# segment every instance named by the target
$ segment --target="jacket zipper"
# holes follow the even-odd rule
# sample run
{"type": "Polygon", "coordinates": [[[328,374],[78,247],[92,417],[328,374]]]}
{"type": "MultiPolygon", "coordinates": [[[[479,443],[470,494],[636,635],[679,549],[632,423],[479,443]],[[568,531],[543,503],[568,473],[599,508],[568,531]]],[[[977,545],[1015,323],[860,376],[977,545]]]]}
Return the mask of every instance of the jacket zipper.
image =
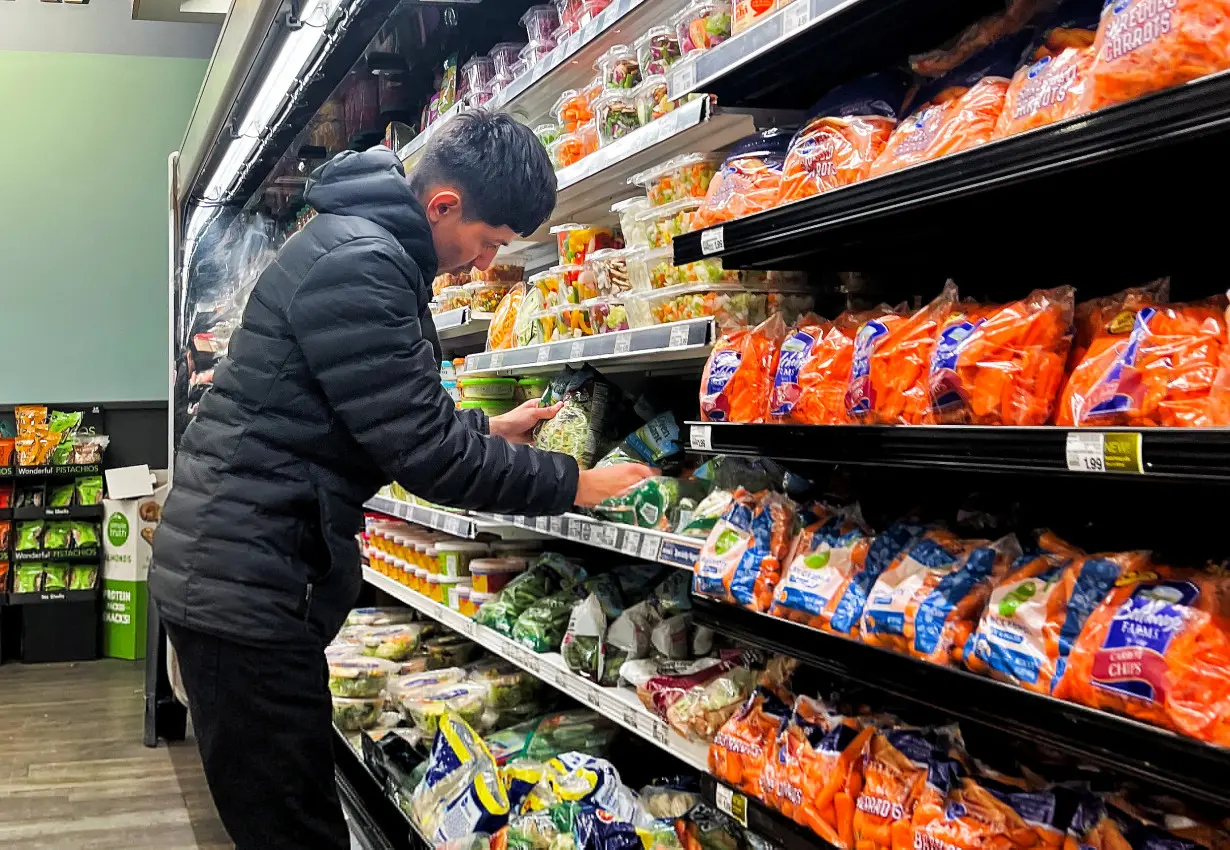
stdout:
{"type": "Polygon", "coordinates": [[[306,586],[304,601],[304,620],[307,621],[310,619],[312,597],[314,585],[309,582],[306,586]]]}

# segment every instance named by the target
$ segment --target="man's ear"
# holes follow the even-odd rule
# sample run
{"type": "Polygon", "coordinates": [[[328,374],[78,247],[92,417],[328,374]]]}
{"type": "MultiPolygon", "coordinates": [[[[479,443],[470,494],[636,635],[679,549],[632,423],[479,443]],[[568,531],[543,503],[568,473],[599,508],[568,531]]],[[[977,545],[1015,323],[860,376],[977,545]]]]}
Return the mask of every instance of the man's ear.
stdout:
{"type": "Polygon", "coordinates": [[[449,215],[459,215],[461,211],[461,200],[459,195],[456,191],[449,189],[440,189],[431,195],[426,205],[427,216],[430,223],[435,224],[449,215]]]}

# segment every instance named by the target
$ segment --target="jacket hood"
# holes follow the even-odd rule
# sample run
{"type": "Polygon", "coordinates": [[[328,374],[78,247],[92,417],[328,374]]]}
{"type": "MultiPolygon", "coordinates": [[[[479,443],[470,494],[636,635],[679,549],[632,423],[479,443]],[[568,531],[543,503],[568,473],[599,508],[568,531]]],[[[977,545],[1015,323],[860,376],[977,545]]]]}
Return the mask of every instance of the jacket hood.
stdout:
{"type": "Polygon", "coordinates": [[[425,281],[430,281],[437,275],[438,261],[424,209],[411,190],[401,163],[393,152],[382,146],[364,152],[344,151],[312,172],[305,190],[305,201],[319,213],[354,216],[368,220],[386,229],[402,244],[421,271],[425,281]]]}

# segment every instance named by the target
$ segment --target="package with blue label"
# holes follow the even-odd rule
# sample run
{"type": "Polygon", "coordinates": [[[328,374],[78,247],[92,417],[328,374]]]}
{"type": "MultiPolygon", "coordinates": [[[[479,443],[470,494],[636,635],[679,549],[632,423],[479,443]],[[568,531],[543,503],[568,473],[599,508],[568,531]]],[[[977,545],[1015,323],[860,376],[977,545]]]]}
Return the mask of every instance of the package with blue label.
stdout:
{"type": "Polygon", "coordinates": [[[1068,657],[1067,668],[1055,691],[1055,696],[1126,715],[1220,746],[1230,746],[1230,633],[1230,574],[1223,568],[1200,570],[1150,564],[1144,570],[1124,575],[1087,620],[1068,657]]]}
{"type": "Polygon", "coordinates": [[[768,611],[797,524],[796,507],[788,497],[772,492],[752,493],[741,488],[735,492],[731,502],[708,536],[695,564],[693,590],[695,594],[718,598],[760,611],[768,611]]]}
{"type": "Polygon", "coordinates": [[[481,737],[460,717],[446,713],[439,719],[439,731],[433,742],[426,773],[410,800],[411,814],[423,834],[434,846],[478,832],[493,834],[507,823],[510,808],[506,791],[494,759],[481,737]]]}
{"type": "Polygon", "coordinates": [[[748,423],[763,422],[766,416],[781,344],[786,332],[786,326],[780,315],[775,314],[754,329],[743,328],[725,333],[717,341],[702,372],[700,396],[700,410],[703,421],[748,423]]]}
{"type": "Polygon", "coordinates": [[[810,522],[796,539],[782,578],[776,589],[771,615],[833,632],[832,619],[844,599],[851,582],[864,570],[874,534],[864,522],[858,505],[835,509],[820,505],[809,506],[810,522]]]}

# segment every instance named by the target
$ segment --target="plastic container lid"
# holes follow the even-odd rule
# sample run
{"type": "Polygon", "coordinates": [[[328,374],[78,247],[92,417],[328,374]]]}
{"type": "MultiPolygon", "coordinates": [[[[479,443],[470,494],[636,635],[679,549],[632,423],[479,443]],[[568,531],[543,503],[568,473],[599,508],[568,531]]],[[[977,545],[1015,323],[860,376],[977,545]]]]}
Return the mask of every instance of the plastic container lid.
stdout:
{"type": "Polygon", "coordinates": [[[515,405],[511,399],[507,400],[495,399],[472,399],[468,400],[463,400],[457,404],[457,409],[477,409],[492,415],[499,415],[512,409],[515,405]]]}
{"type": "Polygon", "coordinates": [[[696,210],[701,206],[703,199],[689,197],[667,204],[652,208],[643,213],[638,214],[634,219],[639,222],[650,222],[672,217],[682,212],[688,212],[696,210]]]}
{"type": "MultiPolygon", "coordinates": [[[[518,386],[529,389],[547,388],[550,385],[551,379],[547,377],[527,377],[517,380],[518,386]]],[[[497,541],[490,544],[493,551],[498,547],[508,543],[505,541],[497,541]]]]}
{"type": "Polygon", "coordinates": [[[676,39],[676,33],[671,27],[664,25],[658,25],[649,28],[643,35],[633,41],[633,45],[634,49],[646,44],[653,38],[665,36],[672,39],[676,39]]]}
{"type": "Polygon", "coordinates": [[[459,585],[464,584],[468,586],[471,584],[471,576],[450,576],[442,575],[433,575],[435,583],[443,585],[459,585]]]}
{"type": "Polygon", "coordinates": [[[611,47],[597,59],[594,65],[594,69],[600,71],[607,65],[612,64],[620,59],[629,58],[635,61],[636,57],[635,51],[629,44],[616,44],[611,47]]]}
{"type": "Polygon", "coordinates": [[[443,288],[440,293],[440,297],[446,299],[464,296],[466,292],[464,284],[459,286],[451,286],[443,288]]]}
{"type": "Polygon", "coordinates": [[[528,568],[528,562],[524,559],[509,557],[477,559],[470,562],[470,570],[472,575],[485,575],[521,572],[528,568]]]}
{"type": "Polygon", "coordinates": [[[597,228],[590,225],[571,222],[552,226],[549,230],[549,234],[557,234],[563,232],[568,232],[576,230],[592,230],[597,228]]]}
{"type": "Polygon", "coordinates": [[[619,88],[608,88],[594,100],[593,105],[595,111],[601,108],[614,105],[623,106],[631,110],[635,110],[635,103],[634,88],[623,89],[619,88]]]}
{"type": "MultiPolygon", "coordinates": [[[[454,552],[484,554],[490,551],[489,545],[485,543],[477,541],[459,540],[440,540],[435,545],[437,553],[448,552],[454,552]]],[[[504,380],[510,383],[514,383],[513,379],[488,379],[491,380],[504,380]]]]}
{"type": "Polygon", "coordinates": [[[515,386],[516,380],[511,378],[491,377],[463,377],[458,378],[457,385],[461,388],[483,386],[515,386]]]}
{"type": "Polygon", "coordinates": [[[468,292],[477,292],[486,289],[499,289],[506,292],[514,286],[513,282],[492,280],[483,280],[464,284],[462,289],[468,292]]]}
{"type": "Polygon", "coordinates": [[[610,212],[619,215],[631,210],[641,211],[649,209],[650,204],[648,199],[644,196],[634,196],[618,202],[610,207],[610,212]]]}
{"type": "Polygon", "coordinates": [[[382,659],[363,656],[352,656],[335,659],[329,662],[329,677],[343,679],[353,679],[368,678],[385,679],[394,673],[398,668],[397,664],[382,659]]]}
{"type": "Polygon", "coordinates": [[[399,701],[403,696],[412,695],[417,691],[425,690],[445,684],[453,684],[463,681],[466,677],[465,671],[460,668],[450,667],[392,678],[388,683],[387,690],[390,696],[399,701]]]}
{"type": "Polygon", "coordinates": [[[470,601],[477,605],[481,605],[494,599],[498,594],[494,592],[485,593],[472,589],[470,595],[470,601]]]}
{"type": "Polygon", "coordinates": [[[629,184],[645,187],[652,182],[680,168],[693,164],[708,161],[718,165],[723,161],[723,157],[719,155],[698,153],[690,153],[677,156],[635,174],[627,180],[629,184]]]}

